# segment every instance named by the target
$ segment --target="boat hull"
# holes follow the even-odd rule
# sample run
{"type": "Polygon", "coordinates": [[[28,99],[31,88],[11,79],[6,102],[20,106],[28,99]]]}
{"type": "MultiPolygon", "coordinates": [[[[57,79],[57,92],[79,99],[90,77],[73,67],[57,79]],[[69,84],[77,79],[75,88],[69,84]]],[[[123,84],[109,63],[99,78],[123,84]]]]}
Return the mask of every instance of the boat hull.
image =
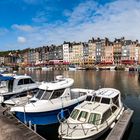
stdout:
{"type": "MultiPolygon", "coordinates": [[[[59,123],[59,121],[57,117],[58,113],[60,113],[61,112],[62,108],[58,108],[60,109],[50,111],[42,112],[28,112],[30,113],[19,112],[15,111],[15,114],[17,118],[21,121],[25,123],[27,123],[31,122],[31,124],[42,125],[48,125],[52,124],[59,123]]],[[[70,113],[72,111],[75,106],[82,102],[81,100],[81,102],[73,104],[74,105],[68,106],[64,108],[63,109],[64,110],[68,109],[70,113]]],[[[68,111],[67,113],[66,113],[63,115],[67,118],[69,115],[68,111]]]]}
{"type": "MultiPolygon", "coordinates": [[[[99,138],[105,134],[109,129],[110,131],[110,127],[109,126],[107,127],[103,130],[96,134],[88,137],[88,136],[85,138],[75,138],[71,137],[73,138],[67,138],[69,139],[65,138],[60,138],[63,140],[95,140],[99,138]]],[[[79,135],[80,135],[80,134],[79,133],[79,135]]]]}

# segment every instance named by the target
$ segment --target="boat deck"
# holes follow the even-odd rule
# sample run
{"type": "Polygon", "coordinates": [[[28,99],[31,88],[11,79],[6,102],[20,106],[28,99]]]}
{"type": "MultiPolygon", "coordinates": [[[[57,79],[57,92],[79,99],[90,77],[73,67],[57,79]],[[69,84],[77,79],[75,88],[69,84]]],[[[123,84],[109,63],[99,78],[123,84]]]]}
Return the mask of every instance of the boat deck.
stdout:
{"type": "Polygon", "coordinates": [[[129,125],[134,111],[129,109],[125,110],[124,112],[118,121],[115,126],[111,131],[107,137],[106,140],[122,140],[125,132],[127,129],[129,125]]]}
{"type": "Polygon", "coordinates": [[[5,111],[6,114],[4,115],[3,113],[5,109],[1,106],[0,107],[0,140],[4,140],[8,139],[13,140],[45,140],[45,139],[35,132],[27,127],[27,126],[22,123],[11,114],[7,114],[5,111]]]}

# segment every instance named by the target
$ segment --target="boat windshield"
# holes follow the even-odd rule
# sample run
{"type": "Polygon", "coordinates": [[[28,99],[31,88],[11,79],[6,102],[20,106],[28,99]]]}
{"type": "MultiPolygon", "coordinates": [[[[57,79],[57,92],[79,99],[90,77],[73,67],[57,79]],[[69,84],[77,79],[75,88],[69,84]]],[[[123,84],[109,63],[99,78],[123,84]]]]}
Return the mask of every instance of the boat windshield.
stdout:
{"type": "Polygon", "coordinates": [[[110,117],[112,113],[110,108],[105,112],[104,113],[102,116],[102,122],[101,123],[107,122],[105,121],[110,117]]]}
{"type": "Polygon", "coordinates": [[[46,90],[43,95],[41,99],[44,100],[49,100],[51,95],[52,95],[52,92],[54,91],[50,90],[46,90]]]}
{"type": "Polygon", "coordinates": [[[88,122],[89,123],[96,125],[99,125],[101,119],[101,115],[96,113],[91,113],[89,117],[88,122]]]}
{"type": "Polygon", "coordinates": [[[108,98],[102,98],[101,103],[108,104],[110,104],[110,99],[108,98]]]}
{"type": "Polygon", "coordinates": [[[42,96],[45,91],[46,90],[39,89],[38,93],[36,94],[36,98],[41,99],[42,96]]]}
{"type": "Polygon", "coordinates": [[[82,122],[85,122],[87,118],[88,114],[89,113],[85,111],[81,111],[78,117],[78,120],[82,122]]]}
{"type": "Polygon", "coordinates": [[[91,101],[92,97],[90,94],[88,97],[87,95],[86,101],[91,101]]]}
{"type": "Polygon", "coordinates": [[[54,90],[52,95],[51,95],[50,99],[55,99],[59,97],[64,93],[65,89],[57,89],[59,90],[54,90]]]}
{"type": "Polygon", "coordinates": [[[74,121],[76,119],[79,113],[79,110],[78,109],[74,109],[71,114],[70,116],[74,121]]]}
{"type": "Polygon", "coordinates": [[[52,90],[45,90],[39,89],[38,93],[36,94],[36,98],[43,100],[48,100],[50,97],[52,93],[52,90]]]}
{"type": "Polygon", "coordinates": [[[97,96],[94,96],[94,98],[92,98],[92,101],[96,102],[100,102],[101,98],[97,96]]]}

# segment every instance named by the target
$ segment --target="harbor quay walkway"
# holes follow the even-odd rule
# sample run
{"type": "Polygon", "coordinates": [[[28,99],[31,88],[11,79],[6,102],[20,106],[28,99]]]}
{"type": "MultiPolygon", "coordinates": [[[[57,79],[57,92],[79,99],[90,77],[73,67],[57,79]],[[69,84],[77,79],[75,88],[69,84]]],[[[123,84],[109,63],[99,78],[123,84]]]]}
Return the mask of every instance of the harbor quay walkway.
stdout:
{"type": "Polygon", "coordinates": [[[134,112],[133,110],[129,109],[128,109],[124,111],[122,115],[119,119],[117,123],[116,124],[107,137],[106,140],[122,140],[124,135],[130,124],[132,116],[134,112]]]}
{"type": "Polygon", "coordinates": [[[7,113],[5,113],[5,107],[4,109],[1,105],[0,108],[0,140],[45,140],[45,138],[41,137],[41,136],[31,129],[29,129],[29,127],[19,121],[16,117],[11,114],[7,113]]]}

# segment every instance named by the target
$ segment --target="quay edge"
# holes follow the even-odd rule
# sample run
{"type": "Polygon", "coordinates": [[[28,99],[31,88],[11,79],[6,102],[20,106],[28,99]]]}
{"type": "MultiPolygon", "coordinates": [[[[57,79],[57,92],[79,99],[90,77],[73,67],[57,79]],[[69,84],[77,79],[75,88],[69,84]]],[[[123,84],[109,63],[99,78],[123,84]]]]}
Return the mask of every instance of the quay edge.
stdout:
{"type": "Polygon", "coordinates": [[[4,109],[1,105],[0,107],[0,127],[1,125],[0,130],[0,140],[4,140],[8,139],[13,140],[44,140],[46,139],[42,137],[34,131],[28,127],[24,124],[19,121],[16,117],[11,114],[7,113],[4,115],[5,107],[4,109]]]}

